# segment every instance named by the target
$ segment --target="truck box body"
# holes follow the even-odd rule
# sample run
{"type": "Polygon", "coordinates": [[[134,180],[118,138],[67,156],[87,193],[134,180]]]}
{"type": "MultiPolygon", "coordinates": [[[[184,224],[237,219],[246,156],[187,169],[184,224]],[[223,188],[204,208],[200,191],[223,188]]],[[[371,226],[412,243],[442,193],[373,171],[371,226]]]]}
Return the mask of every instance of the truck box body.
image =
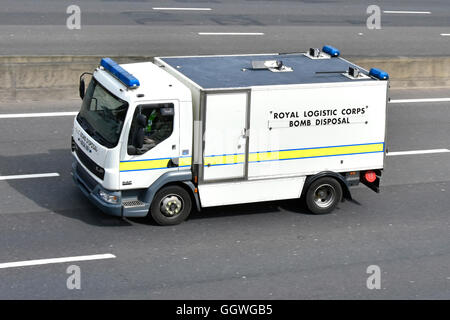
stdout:
{"type": "Polygon", "coordinates": [[[295,198],[300,196],[306,177],[327,171],[341,173],[383,168],[385,152],[386,110],[388,83],[369,76],[368,72],[339,57],[312,58],[306,54],[269,54],[263,55],[213,56],[155,58],[155,63],[166,70],[190,89],[192,94],[194,123],[194,142],[193,163],[198,179],[200,199],[203,207],[240,203],[295,198]],[[255,62],[277,61],[282,61],[283,68],[254,68],[255,62]],[[354,78],[348,74],[349,67],[361,69],[360,77],[354,78]]]}

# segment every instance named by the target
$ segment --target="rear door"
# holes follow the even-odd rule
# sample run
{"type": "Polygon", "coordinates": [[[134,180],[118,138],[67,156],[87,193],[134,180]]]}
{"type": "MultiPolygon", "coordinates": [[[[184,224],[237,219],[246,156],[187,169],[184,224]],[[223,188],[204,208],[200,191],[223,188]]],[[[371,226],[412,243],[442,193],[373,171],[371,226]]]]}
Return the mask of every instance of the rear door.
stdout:
{"type": "Polygon", "coordinates": [[[203,159],[203,181],[212,181],[236,179],[244,179],[247,173],[248,149],[248,115],[249,97],[250,91],[236,91],[229,93],[207,93],[205,106],[206,108],[205,121],[203,159]]]}

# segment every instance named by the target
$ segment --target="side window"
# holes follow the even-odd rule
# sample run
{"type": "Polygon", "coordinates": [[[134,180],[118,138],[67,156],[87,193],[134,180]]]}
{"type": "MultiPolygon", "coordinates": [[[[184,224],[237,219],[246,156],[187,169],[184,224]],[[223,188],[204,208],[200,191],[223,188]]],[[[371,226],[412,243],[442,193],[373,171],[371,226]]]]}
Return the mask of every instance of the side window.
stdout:
{"type": "Polygon", "coordinates": [[[137,107],[132,122],[128,141],[128,145],[136,146],[141,143],[136,143],[136,139],[140,139],[138,136],[143,134],[142,147],[137,146],[135,154],[143,154],[156,146],[168,138],[172,134],[174,125],[174,105],[171,103],[162,103],[164,104],[141,105],[137,107]],[[141,114],[145,117],[145,126],[139,125],[138,122],[138,118],[141,114]]]}

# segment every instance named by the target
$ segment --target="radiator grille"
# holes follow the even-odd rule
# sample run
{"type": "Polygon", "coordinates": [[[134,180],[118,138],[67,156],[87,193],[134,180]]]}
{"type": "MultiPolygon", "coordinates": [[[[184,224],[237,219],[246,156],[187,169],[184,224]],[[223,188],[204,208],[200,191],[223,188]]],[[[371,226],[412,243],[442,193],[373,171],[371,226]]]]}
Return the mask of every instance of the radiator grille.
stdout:
{"type": "Polygon", "coordinates": [[[103,180],[104,178],[105,170],[101,167],[99,166],[92,160],[81,150],[79,146],[75,144],[75,151],[79,159],[83,164],[91,172],[99,178],[103,180]]]}

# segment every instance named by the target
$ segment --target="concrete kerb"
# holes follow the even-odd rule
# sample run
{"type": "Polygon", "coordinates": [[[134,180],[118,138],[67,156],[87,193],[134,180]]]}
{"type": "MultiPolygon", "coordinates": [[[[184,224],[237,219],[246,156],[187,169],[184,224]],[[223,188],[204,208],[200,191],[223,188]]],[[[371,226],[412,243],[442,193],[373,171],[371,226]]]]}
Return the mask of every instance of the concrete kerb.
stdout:
{"type": "MultiPolygon", "coordinates": [[[[97,56],[1,56],[0,61],[0,102],[40,100],[71,99],[78,97],[78,83],[80,74],[87,71],[92,71],[99,63],[101,57],[97,56]]],[[[344,57],[366,69],[375,67],[388,71],[391,81],[391,88],[417,88],[450,87],[450,57],[382,57],[376,58],[344,57]]],[[[120,63],[146,61],[151,61],[153,57],[149,56],[110,56],[120,63]]]]}
{"type": "MultiPolygon", "coordinates": [[[[45,100],[55,100],[67,98],[74,98],[78,96],[78,88],[79,76],[84,72],[89,71],[93,71],[100,61],[100,57],[94,56],[31,56],[25,57],[21,56],[7,57],[0,57],[0,102],[14,101],[45,100]]],[[[153,57],[111,57],[120,63],[128,62],[149,61],[153,57]]]]}

